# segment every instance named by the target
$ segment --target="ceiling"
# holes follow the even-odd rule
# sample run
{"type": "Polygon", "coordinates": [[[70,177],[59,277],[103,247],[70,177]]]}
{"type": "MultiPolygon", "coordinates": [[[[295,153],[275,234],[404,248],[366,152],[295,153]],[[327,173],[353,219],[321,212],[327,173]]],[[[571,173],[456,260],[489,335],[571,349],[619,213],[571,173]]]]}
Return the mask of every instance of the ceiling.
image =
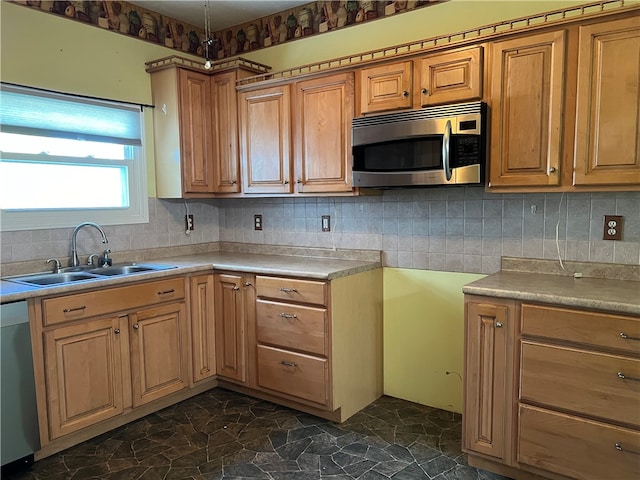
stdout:
{"type": "Polygon", "coordinates": [[[204,4],[208,1],[212,31],[219,31],[229,27],[241,24],[295,7],[310,3],[310,0],[283,0],[279,1],[259,0],[169,0],[145,0],[133,1],[127,0],[127,3],[134,4],[160,14],[165,15],[197,27],[204,27],[204,4]]]}

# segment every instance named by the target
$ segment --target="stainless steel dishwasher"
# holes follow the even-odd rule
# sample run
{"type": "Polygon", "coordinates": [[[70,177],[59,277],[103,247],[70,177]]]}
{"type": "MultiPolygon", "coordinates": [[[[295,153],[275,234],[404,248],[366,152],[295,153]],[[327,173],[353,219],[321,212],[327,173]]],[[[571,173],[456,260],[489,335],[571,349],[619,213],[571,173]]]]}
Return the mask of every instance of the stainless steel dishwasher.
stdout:
{"type": "Polygon", "coordinates": [[[33,455],[40,447],[39,440],[34,378],[27,301],[20,301],[0,305],[0,412],[0,456],[3,474],[23,468],[33,463],[33,455]]]}

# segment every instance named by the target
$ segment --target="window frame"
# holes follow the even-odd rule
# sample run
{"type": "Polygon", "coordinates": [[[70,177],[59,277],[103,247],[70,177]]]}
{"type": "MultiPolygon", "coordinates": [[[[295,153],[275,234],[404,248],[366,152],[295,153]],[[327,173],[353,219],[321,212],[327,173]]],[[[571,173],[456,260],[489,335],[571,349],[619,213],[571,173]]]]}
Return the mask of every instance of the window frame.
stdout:
{"type": "MultiPolygon", "coordinates": [[[[17,231],[72,227],[84,221],[91,221],[104,225],[116,225],[149,223],[148,205],[145,124],[145,115],[140,105],[140,110],[138,114],[140,145],[132,146],[132,155],[127,167],[129,206],[122,208],[81,208],[10,210],[0,210],[0,231],[17,231]]],[[[48,96],[77,103],[87,102],[85,97],[2,83],[1,89],[30,95],[48,96]]],[[[132,104],[100,99],[91,98],[92,105],[98,103],[106,107],[110,106],[116,108],[120,105],[130,108],[132,104]]],[[[84,159],[68,157],[69,161],[64,163],[72,163],[82,164],[84,159]]],[[[99,187],[99,179],[91,179],[96,182],[96,187],[99,187]]],[[[62,138],[68,138],[66,133],[58,136],[62,138]]],[[[13,157],[2,154],[8,158],[13,157]]]]}

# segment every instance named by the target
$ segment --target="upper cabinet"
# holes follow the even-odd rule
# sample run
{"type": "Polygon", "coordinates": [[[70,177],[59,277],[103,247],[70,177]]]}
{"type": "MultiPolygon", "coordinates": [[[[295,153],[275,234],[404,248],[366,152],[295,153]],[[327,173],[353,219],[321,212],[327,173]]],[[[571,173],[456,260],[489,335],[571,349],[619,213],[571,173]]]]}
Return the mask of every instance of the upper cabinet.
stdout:
{"type": "Polygon", "coordinates": [[[522,37],[493,43],[491,55],[491,69],[490,112],[491,138],[489,186],[538,186],[559,184],[561,157],[565,53],[565,31],[559,31],[522,37]]]}
{"type": "Polygon", "coordinates": [[[488,98],[490,109],[491,147],[489,165],[489,189],[495,191],[575,191],[636,189],[640,184],[640,118],[638,111],[640,95],[640,18],[636,15],[628,18],[571,26],[562,30],[523,36],[492,43],[490,55],[490,94],[488,98]]]}
{"type": "Polygon", "coordinates": [[[579,27],[579,39],[575,139],[575,185],[623,185],[640,184],[640,15],[631,18],[579,27]]]}
{"type": "Polygon", "coordinates": [[[292,193],[290,173],[291,168],[290,93],[289,84],[240,93],[239,100],[240,149],[242,167],[243,193],[292,193]]]}
{"type": "Polygon", "coordinates": [[[417,108],[440,104],[476,100],[482,98],[482,78],[483,46],[473,46],[473,47],[424,56],[415,59],[363,68],[357,71],[358,93],[357,115],[396,110],[417,108]]]}
{"type": "Polygon", "coordinates": [[[215,194],[240,193],[240,182],[236,80],[257,73],[252,69],[236,67],[214,74],[198,71],[173,63],[166,65],[160,60],[147,65],[150,73],[154,108],[154,129],[157,196],[161,198],[211,197],[215,194]]]}
{"type": "Polygon", "coordinates": [[[240,152],[243,175],[243,192],[261,194],[320,193],[352,192],[351,177],[351,121],[353,117],[353,100],[354,90],[353,73],[341,73],[277,86],[241,92],[239,99],[240,152]]]}

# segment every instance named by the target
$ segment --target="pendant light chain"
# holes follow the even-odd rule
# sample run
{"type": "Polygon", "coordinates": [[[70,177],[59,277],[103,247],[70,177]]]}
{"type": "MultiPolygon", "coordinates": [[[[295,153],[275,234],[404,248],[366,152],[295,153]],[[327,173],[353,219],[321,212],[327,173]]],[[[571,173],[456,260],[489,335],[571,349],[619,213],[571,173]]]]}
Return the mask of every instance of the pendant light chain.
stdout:
{"type": "Polygon", "coordinates": [[[205,58],[206,60],[204,65],[205,69],[212,69],[211,60],[209,54],[209,48],[213,41],[211,37],[211,30],[209,8],[210,10],[209,0],[205,0],[204,6],[205,18],[205,38],[203,42],[205,49],[205,58]]]}

